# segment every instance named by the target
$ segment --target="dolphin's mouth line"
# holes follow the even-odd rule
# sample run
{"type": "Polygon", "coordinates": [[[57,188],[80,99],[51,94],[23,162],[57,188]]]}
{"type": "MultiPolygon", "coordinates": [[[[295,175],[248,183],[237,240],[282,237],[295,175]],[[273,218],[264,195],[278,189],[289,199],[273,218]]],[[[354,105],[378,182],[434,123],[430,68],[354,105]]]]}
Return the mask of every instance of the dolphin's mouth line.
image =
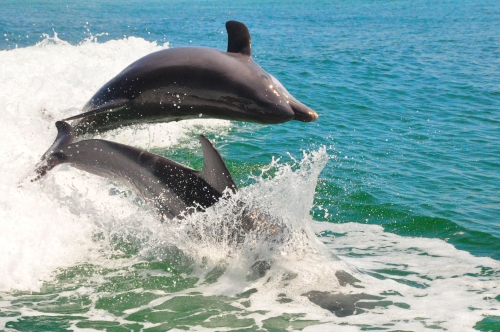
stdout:
{"type": "Polygon", "coordinates": [[[311,111],[307,113],[295,113],[294,111],[295,115],[294,120],[300,121],[303,122],[313,122],[317,120],[318,119],[318,115],[316,112],[312,111],[311,111]]]}
{"type": "Polygon", "coordinates": [[[308,107],[296,100],[290,102],[290,105],[294,113],[294,120],[300,121],[303,122],[313,122],[317,120],[318,118],[318,114],[314,111],[308,107]]]}

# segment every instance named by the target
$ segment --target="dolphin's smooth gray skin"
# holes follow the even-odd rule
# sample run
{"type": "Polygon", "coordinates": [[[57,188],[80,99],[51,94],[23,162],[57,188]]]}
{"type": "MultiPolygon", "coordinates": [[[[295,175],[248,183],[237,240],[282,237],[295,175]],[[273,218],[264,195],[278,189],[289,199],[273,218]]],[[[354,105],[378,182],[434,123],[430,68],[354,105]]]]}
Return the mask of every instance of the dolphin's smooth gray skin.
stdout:
{"type": "Polygon", "coordinates": [[[134,62],[103,86],[84,106],[83,113],[63,120],[72,122],[76,136],[98,133],[134,124],[168,122],[202,117],[263,123],[282,123],[293,119],[306,122],[316,121],[318,114],[297,100],[284,88],[282,84],[253,61],[251,54],[251,38],[247,28],[242,22],[230,21],[225,24],[228,35],[228,45],[227,52],[211,48],[199,47],[184,47],[162,50],[148,55],[134,62]]]}
{"type": "Polygon", "coordinates": [[[59,164],[67,163],[76,168],[101,176],[119,181],[134,189],[139,195],[163,217],[171,219],[191,210],[201,210],[215,204],[222,196],[227,187],[235,193],[237,188],[221,156],[207,138],[200,136],[204,157],[204,167],[203,171],[197,171],[168,159],[130,146],[103,140],[93,139],[72,143],[73,130],[69,124],[62,122],[57,122],[57,127],[59,131],[58,138],[62,146],[58,150],[46,155],[44,160],[37,166],[38,179],[59,164]]]}

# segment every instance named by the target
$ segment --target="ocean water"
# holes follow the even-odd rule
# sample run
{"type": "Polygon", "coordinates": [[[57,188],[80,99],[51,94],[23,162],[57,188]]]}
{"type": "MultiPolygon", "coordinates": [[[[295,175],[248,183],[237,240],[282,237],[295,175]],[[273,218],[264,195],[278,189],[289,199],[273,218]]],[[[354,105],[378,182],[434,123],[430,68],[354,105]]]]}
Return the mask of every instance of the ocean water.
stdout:
{"type": "Polygon", "coordinates": [[[292,331],[428,331],[500,331],[500,33],[500,4],[496,1],[246,1],[1,1],[0,15],[0,170],[0,331],[292,331]],[[195,45],[226,49],[225,21],[234,19],[244,22],[251,30],[254,60],[283,83],[292,94],[320,114],[316,123],[289,122],[275,126],[204,119],[131,128],[110,133],[103,137],[143,148],[199,169],[204,164],[197,136],[203,132],[216,144],[240,188],[239,193],[202,213],[194,214],[182,222],[162,222],[125,186],[62,165],[40,182],[31,183],[25,179],[55,137],[54,121],[74,114],[106,82],[134,60],[163,48],[195,45]],[[278,239],[252,235],[239,247],[219,236],[237,225],[242,202],[268,220],[278,220],[286,226],[278,239]],[[199,236],[191,236],[194,226],[199,236]]]}

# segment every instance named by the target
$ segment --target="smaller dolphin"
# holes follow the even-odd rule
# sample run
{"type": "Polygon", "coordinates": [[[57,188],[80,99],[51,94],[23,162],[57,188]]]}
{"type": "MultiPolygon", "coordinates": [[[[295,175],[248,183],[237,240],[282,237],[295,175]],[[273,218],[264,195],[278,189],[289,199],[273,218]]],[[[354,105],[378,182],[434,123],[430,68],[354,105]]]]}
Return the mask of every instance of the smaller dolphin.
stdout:
{"type": "Polygon", "coordinates": [[[197,171],[168,159],[133,147],[104,140],[93,139],[72,143],[73,137],[73,128],[67,123],[59,121],[55,124],[58,129],[58,137],[56,141],[60,146],[58,150],[46,155],[44,160],[39,163],[36,170],[39,179],[56,166],[65,163],[84,171],[121,182],[129,186],[151,206],[163,218],[173,219],[180,216],[185,212],[191,212],[195,210],[202,210],[211,206],[219,200],[226,189],[235,192],[237,188],[222,158],[218,152],[206,137],[200,136],[204,157],[204,167],[203,171],[197,171]]]}

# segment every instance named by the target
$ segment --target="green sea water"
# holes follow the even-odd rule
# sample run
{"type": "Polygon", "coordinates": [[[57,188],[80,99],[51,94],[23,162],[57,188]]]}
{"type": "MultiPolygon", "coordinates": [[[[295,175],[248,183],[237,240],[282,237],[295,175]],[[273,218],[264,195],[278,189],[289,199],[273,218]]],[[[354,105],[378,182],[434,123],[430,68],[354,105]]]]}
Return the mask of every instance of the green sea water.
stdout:
{"type": "MultiPolygon", "coordinates": [[[[500,33],[500,4],[496,1],[238,1],[4,1],[0,15],[0,109],[6,140],[3,147],[0,228],[6,236],[0,248],[0,329],[15,331],[103,330],[107,331],[226,330],[395,331],[452,330],[500,331],[500,33]],[[243,248],[219,248],[209,233],[199,242],[187,238],[181,225],[161,224],[128,188],[66,169],[43,182],[15,189],[17,184],[53,138],[53,122],[67,112],[81,107],[91,94],[129,63],[159,47],[202,46],[226,49],[224,22],[231,19],[242,21],[250,28],[254,60],[283,83],[292,94],[320,114],[317,123],[292,122],[278,125],[211,122],[136,129],[113,137],[199,169],[204,165],[196,136],[202,132],[214,141],[241,190],[241,199],[274,216],[283,218],[295,233],[277,249],[258,241],[243,248]],[[355,294],[358,300],[343,302],[326,294],[355,294]],[[345,316],[330,304],[339,302],[354,314],[345,316]],[[255,263],[269,261],[270,269],[258,269],[255,263]]],[[[231,219],[230,208],[221,207],[203,216],[192,216],[191,223],[203,221],[216,228],[231,219]]]]}

